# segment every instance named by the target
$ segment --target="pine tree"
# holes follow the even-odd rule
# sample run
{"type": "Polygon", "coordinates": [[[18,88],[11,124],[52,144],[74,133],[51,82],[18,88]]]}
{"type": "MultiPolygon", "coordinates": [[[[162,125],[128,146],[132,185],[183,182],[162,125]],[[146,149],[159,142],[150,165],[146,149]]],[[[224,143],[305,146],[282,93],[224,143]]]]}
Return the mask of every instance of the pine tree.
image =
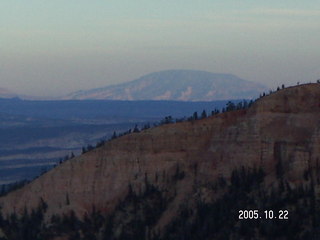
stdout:
{"type": "Polygon", "coordinates": [[[207,114],[205,110],[203,110],[201,115],[201,119],[207,118],[207,114]]]}
{"type": "Polygon", "coordinates": [[[198,120],[198,113],[196,112],[194,112],[193,116],[193,120],[198,120]]]}
{"type": "Polygon", "coordinates": [[[133,132],[136,133],[140,132],[139,127],[138,129],[137,123],[134,128],[133,132]]]}
{"type": "Polygon", "coordinates": [[[117,138],[117,134],[114,130],[114,132],[111,138],[112,139],[116,139],[117,138]]]}

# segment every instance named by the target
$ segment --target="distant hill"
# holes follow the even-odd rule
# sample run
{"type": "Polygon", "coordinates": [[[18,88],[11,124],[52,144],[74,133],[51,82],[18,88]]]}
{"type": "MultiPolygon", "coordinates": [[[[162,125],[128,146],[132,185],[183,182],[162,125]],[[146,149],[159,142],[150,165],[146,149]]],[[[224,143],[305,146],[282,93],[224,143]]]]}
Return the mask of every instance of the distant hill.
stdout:
{"type": "Polygon", "coordinates": [[[3,88],[0,88],[0,98],[11,98],[18,97],[18,95],[12,92],[7,89],[3,88]]]}
{"type": "Polygon", "coordinates": [[[260,84],[245,80],[230,74],[220,74],[202,71],[188,70],[167,70],[146,75],[132,81],[115,85],[83,91],[74,92],[65,97],[65,99],[97,99],[120,100],[166,100],[189,101],[207,101],[233,99],[254,98],[258,97],[260,93],[267,90],[267,87],[260,84]]]}

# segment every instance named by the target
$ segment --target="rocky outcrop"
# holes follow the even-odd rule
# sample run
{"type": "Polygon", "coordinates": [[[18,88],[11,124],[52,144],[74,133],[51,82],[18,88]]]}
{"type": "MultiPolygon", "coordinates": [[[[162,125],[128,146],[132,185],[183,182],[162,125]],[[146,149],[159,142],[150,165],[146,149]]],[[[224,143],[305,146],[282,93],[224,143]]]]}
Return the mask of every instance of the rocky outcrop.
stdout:
{"type": "Polygon", "coordinates": [[[137,193],[144,191],[148,183],[160,189],[173,199],[158,223],[160,227],[165,225],[172,217],[180,204],[184,201],[199,197],[209,201],[214,195],[210,194],[211,189],[206,186],[220,177],[230,178],[231,171],[242,166],[251,167],[262,167],[266,173],[266,181],[271,187],[277,177],[285,177],[292,187],[300,182],[305,172],[309,171],[313,181],[319,181],[318,175],[320,152],[320,84],[308,84],[281,90],[257,100],[249,109],[228,112],[204,119],[195,121],[164,125],[124,136],[108,142],[103,146],[64,163],[40,177],[24,187],[0,199],[0,204],[4,212],[23,211],[24,207],[30,208],[36,207],[41,198],[49,205],[47,215],[67,212],[72,209],[81,217],[83,213],[91,211],[92,206],[106,213],[110,213],[127,194],[131,190],[137,193]]]}

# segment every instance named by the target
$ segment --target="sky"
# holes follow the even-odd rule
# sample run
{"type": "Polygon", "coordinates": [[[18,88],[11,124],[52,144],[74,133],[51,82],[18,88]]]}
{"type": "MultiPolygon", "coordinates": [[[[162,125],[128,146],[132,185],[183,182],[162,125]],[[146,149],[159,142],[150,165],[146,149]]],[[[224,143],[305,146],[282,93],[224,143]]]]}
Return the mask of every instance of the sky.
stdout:
{"type": "Polygon", "coordinates": [[[187,69],[202,70],[218,73],[230,73],[247,80],[262,83],[273,89],[282,84],[289,85],[305,82],[315,81],[320,78],[320,0],[276,0],[265,1],[255,0],[227,0],[223,1],[211,0],[173,0],[169,1],[159,0],[111,0],[107,1],[97,0],[53,0],[0,0],[0,86],[20,94],[43,96],[59,96],[75,91],[100,87],[132,80],[151,72],[172,69],[187,69]]]}

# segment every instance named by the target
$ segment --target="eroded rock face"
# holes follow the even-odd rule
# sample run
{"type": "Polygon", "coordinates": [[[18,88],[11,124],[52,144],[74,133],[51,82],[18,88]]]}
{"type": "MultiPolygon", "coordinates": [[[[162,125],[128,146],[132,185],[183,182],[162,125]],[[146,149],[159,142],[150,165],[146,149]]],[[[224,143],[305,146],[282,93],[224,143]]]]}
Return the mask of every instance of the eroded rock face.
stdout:
{"type": "Polygon", "coordinates": [[[47,215],[67,212],[72,209],[80,216],[84,213],[90,211],[93,205],[98,209],[106,213],[111,212],[119,202],[127,194],[129,187],[136,193],[143,192],[147,182],[157,187],[169,195],[176,195],[159,224],[165,225],[183,201],[197,196],[205,199],[213,198],[208,189],[204,187],[207,183],[214,182],[220,175],[229,178],[232,170],[241,166],[254,167],[262,166],[267,174],[267,181],[270,187],[280,170],[293,186],[299,182],[306,170],[312,170],[312,177],[316,180],[319,167],[320,149],[320,84],[307,84],[282,90],[258,100],[248,109],[229,112],[193,122],[187,122],[165,125],[137,133],[133,133],[108,142],[103,146],[66,162],[40,177],[23,188],[0,199],[0,203],[4,212],[22,211],[26,205],[28,209],[37,206],[41,198],[49,205],[47,215]],[[176,176],[179,181],[172,181],[176,176]],[[182,177],[176,173],[183,173],[182,177]]]}

